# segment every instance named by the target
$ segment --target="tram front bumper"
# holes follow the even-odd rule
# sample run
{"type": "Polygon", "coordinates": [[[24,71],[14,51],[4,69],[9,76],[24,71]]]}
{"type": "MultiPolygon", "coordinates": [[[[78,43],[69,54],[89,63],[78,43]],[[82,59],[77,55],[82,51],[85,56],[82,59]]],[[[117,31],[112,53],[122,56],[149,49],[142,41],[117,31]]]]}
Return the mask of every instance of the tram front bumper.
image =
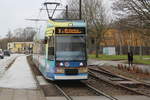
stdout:
{"type": "Polygon", "coordinates": [[[72,75],[59,74],[55,74],[54,77],[55,80],[84,80],[88,79],[88,74],[84,74],[72,75]]]}

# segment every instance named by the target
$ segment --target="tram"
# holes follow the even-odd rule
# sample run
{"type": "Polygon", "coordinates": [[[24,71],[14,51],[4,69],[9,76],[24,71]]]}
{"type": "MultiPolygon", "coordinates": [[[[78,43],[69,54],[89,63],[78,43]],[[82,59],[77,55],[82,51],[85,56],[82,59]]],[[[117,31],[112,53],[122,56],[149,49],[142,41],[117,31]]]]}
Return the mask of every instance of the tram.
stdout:
{"type": "Polygon", "coordinates": [[[46,30],[39,34],[36,34],[34,38],[33,58],[33,60],[40,71],[43,74],[46,79],[53,80],[84,80],[88,79],[87,59],[86,44],[86,22],[83,20],[48,20],[46,30]],[[43,39],[40,39],[41,35],[40,34],[44,35],[43,36],[43,39]]]}

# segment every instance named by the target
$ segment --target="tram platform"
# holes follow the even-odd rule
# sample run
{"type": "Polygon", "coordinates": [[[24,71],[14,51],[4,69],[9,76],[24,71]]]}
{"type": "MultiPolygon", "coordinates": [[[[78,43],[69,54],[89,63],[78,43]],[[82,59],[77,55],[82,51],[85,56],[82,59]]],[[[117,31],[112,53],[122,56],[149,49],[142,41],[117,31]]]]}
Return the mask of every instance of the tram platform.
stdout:
{"type": "MultiPolygon", "coordinates": [[[[12,65],[5,73],[1,74],[0,81],[0,100],[46,100],[43,93],[38,86],[36,80],[35,80],[31,70],[26,59],[26,56],[24,55],[19,55],[19,56],[12,65]]],[[[4,60],[6,59],[5,57],[4,60]]],[[[7,61],[6,63],[8,63],[7,61]]]]}
{"type": "Polygon", "coordinates": [[[46,100],[46,98],[44,96],[43,92],[42,92],[38,89],[14,89],[0,88],[0,100],[46,100]]]}

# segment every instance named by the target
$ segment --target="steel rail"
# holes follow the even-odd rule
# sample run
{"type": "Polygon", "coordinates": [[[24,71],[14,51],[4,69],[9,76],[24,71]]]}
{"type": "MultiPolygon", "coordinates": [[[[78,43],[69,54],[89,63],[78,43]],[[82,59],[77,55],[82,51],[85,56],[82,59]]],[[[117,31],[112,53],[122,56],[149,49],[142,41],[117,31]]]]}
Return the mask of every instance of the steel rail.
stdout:
{"type": "MultiPolygon", "coordinates": [[[[125,85],[119,84],[119,83],[114,83],[114,82],[106,80],[99,77],[94,74],[95,73],[89,70],[89,73],[92,76],[101,80],[102,80],[109,83],[113,85],[117,85],[125,89],[129,90],[128,90],[136,93],[140,95],[145,95],[145,96],[150,97],[150,95],[147,94],[136,90],[138,91],[127,86],[124,86],[125,85]]],[[[101,74],[101,71],[99,73],[101,74]]],[[[114,76],[117,76],[117,75],[114,75],[114,76]]],[[[131,79],[130,81],[132,81],[131,79]]],[[[121,77],[118,77],[121,78],[121,77]]],[[[109,74],[111,74],[109,73],[109,74]]],[[[112,74],[113,75],[113,74],[112,74]]],[[[123,79],[124,79],[124,78],[123,79]]],[[[141,85],[142,85],[142,84],[141,85]]]]}
{"type": "MultiPolygon", "coordinates": [[[[130,78],[122,75],[118,75],[117,73],[117,76],[115,73],[108,70],[101,67],[98,67],[98,69],[102,70],[112,75],[114,75],[115,74],[115,76],[122,77],[120,78],[125,78],[130,80],[134,80],[139,82],[148,86],[150,86],[150,83],[148,83],[144,81],[137,79],[130,78]]],[[[90,67],[90,69],[91,69],[91,68],[90,67]]]]}
{"type": "Polygon", "coordinates": [[[73,98],[71,98],[68,94],[67,96],[67,92],[66,94],[63,89],[62,90],[60,86],[59,88],[59,86],[55,84],[55,87],[64,95],[67,100],[73,100],[73,98]]]}
{"type": "MultiPolygon", "coordinates": [[[[105,96],[105,97],[110,99],[111,100],[118,100],[118,99],[112,96],[105,93],[101,91],[86,83],[82,82],[81,83],[83,84],[92,91],[94,91],[98,94],[105,96]]],[[[53,85],[64,95],[67,100],[72,100],[74,99],[70,96],[66,94],[68,93],[65,93],[65,92],[59,85],[55,84],[53,85]]]]}
{"type": "Polygon", "coordinates": [[[103,70],[102,72],[102,70],[98,70],[91,68],[88,69],[90,70],[102,73],[108,76],[116,77],[124,79],[125,78],[120,77],[116,75],[114,75],[109,72],[103,70]]]}
{"type": "Polygon", "coordinates": [[[111,100],[118,100],[118,99],[114,97],[103,92],[99,90],[88,84],[85,84],[87,87],[91,89],[104,96],[110,99],[111,100]]]}

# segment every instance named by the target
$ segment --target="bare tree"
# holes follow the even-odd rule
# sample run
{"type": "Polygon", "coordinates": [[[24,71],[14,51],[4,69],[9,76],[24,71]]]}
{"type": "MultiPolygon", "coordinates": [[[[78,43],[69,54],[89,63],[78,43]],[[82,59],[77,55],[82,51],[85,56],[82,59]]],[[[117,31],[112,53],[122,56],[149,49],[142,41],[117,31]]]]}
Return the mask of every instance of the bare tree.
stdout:
{"type": "Polygon", "coordinates": [[[29,41],[33,41],[33,38],[36,33],[35,29],[31,27],[28,27],[24,28],[18,28],[14,30],[14,35],[15,33],[14,37],[16,38],[16,41],[20,41],[20,42],[24,41],[29,42],[29,41]]]}
{"type": "Polygon", "coordinates": [[[7,46],[8,42],[32,42],[33,40],[33,38],[36,33],[35,29],[31,27],[27,27],[25,28],[18,28],[14,30],[14,33],[13,33],[9,30],[5,38],[1,39],[0,40],[0,48],[4,50],[5,49],[7,49],[7,46]]]}
{"type": "MultiPolygon", "coordinates": [[[[150,36],[149,32],[150,26],[150,1],[148,0],[115,0],[116,2],[115,1],[113,9],[115,10],[115,15],[119,16],[118,17],[118,21],[124,20],[127,23],[122,26],[122,27],[129,31],[129,32],[131,36],[133,31],[134,32],[138,34],[136,35],[140,34],[140,37],[142,41],[141,40],[140,50],[139,48],[139,53],[142,57],[142,46],[145,44],[143,44],[145,40],[147,41],[148,39],[144,37],[148,37],[150,36]]],[[[129,40],[132,41],[132,38],[129,40]]]]}
{"type": "Polygon", "coordinates": [[[150,1],[148,0],[130,0],[129,6],[130,10],[132,10],[137,16],[138,14],[138,17],[146,23],[149,23],[150,25],[150,1]]]}
{"type": "MultiPolygon", "coordinates": [[[[102,41],[104,34],[108,29],[109,27],[108,28],[109,24],[109,21],[107,17],[106,10],[106,9],[103,3],[103,0],[82,0],[82,18],[87,21],[88,31],[88,36],[90,40],[90,37],[94,37],[94,41],[96,54],[96,57],[98,57],[99,51],[100,42],[102,41]]],[[[79,5],[77,1],[75,0],[69,0],[69,10],[74,11],[76,12],[69,12],[68,15],[69,13],[68,17],[71,18],[75,19],[79,18],[79,14],[78,10],[79,8],[78,4],[79,5]]]]}
{"type": "Polygon", "coordinates": [[[10,42],[12,37],[13,37],[13,35],[10,29],[6,35],[6,38],[8,38],[8,42],[10,42]]]}
{"type": "Polygon", "coordinates": [[[143,29],[144,28],[150,28],[150,1],[148,0],[115,0],[113,8],[115,11],[115,15],[116,15],[120,18],[125,18],[129,16],[132,16],[133,19],[137,19],[140,24],[142,24],[143,29]]]}
{"type": "Polygon", "coordinates": [[[22,37],[22,33],[24,29],[22,28],[18,28],[14,30],[13,37],[15,37],[15,42],[19,42],[23,41],[22,37]]]}
{"type": "Polygon", "coordinates": [[[23,32],[22,35],[24,37],[25,41],[33,41],[33,38],[36,33],[35,29],[31,27],[26,27],[23,32]]]}

